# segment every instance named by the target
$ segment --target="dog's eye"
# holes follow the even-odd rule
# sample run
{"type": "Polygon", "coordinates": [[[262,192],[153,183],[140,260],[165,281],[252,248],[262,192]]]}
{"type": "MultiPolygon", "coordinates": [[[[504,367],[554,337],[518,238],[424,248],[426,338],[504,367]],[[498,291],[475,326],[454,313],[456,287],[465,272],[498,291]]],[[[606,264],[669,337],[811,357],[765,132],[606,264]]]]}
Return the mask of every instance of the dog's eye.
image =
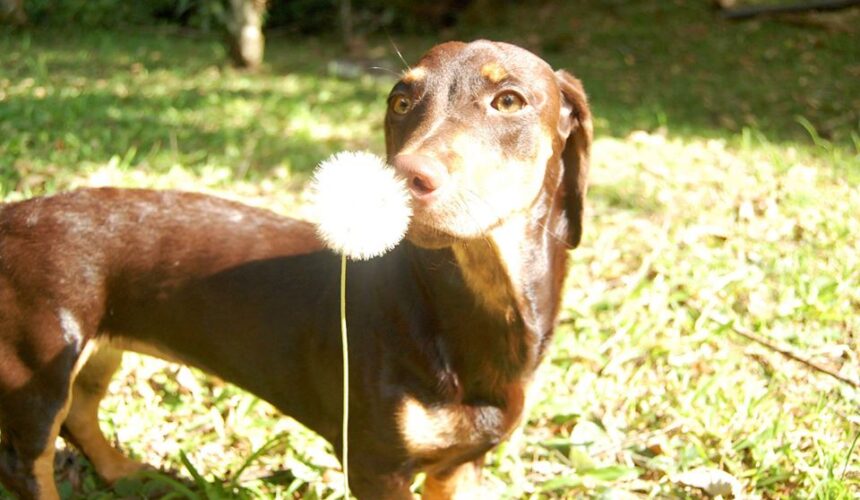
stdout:
{"type": "Polygon", "coordinates": [[[400,115],[406,114],[410,110],[412,106],[412,99],[404,95],[396,95],[391,98],[389,105],[389,109],[394,113],[400,115]]]}
{"type": "Polygon", "coordinates": [[[503,113],[509,114],[514,113],[522,109],[526,105],[524,100],[518,93],[511,91],[504,91],[495,96],[491,104],[493,108],[503,113]]]}

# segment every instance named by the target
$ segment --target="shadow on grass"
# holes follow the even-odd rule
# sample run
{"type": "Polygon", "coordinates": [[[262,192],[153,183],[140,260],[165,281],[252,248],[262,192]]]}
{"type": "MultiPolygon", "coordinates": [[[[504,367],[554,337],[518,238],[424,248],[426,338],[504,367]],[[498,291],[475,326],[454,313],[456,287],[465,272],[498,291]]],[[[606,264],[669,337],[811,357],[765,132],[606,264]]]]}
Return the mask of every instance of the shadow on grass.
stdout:
{"type": "Polygon", "coordinates": [[[588,2],[573,0],[566,2],[545,2],[539,9],[532,6],[513,7],[500,15],[493,26],[477,26],[464,31],[465,38],[488,37],[512,41],[539,53],[555,67],[567,68],[583,79],[592,101],[599,133],[622,137],[637,129],[651,130],[665,125],[672,134],[712,137],[736,134],[744,128],[760,129],[770,141],[811,144],[810,136],[796,117],[805,117],[823,138],[853,147],[860,136],[860,58],[860,7],[827,16],[798,17],[737,22],[726,21],[705,0],[588,2]]]}
{"type": "MultiPolygon", "coordinates": [[[[103,163],[119,156],[128,167],[164,171],[177,163],[193,170],[210,164],[229,165],[240,179],[265,174],[279,164],[299,173],[308,172],[320,159],[341,148],[382,149],[382,118],[388,85],[366,80],[340,81],[326,75],[326,63],[344,55],[336,43],[319,39],[272,37],[268,45],[268,70],[254,76],[218,66],[226,59],[216,36],[187,36],[171,30],[141,28],[128,33],[102,32],[1,31],[0,40],[0,178],[11,185],[18,173],[53,168],[76,169],[83,162],[103,163]]],[[[496,38],[518,43],[545,57],[555,67],[569,68],[586,83],[596,118],[597,134],[624,137],[634,130],[666,128],[670,134],[688,137],[738,137],[743,129],[758,130],[768,141],[808,146],[816,134],[855,155],[860,139],[860,87],[853,84],[860,75],[856,57],[860,50],[860,23],[843,23],[837,27],[800,26],[772,20],[735,23],[724,21],[702,1],[680,0],[673,2],[545,2],[541,8],[511,5],[493,14],[491,21],[463,23],[445,38],[496,38]],[[527,27],[520,21],[526,16],[535,21],[527,27]]],[[[388,58],[387,69],[395,73],[403,69],[393,45],[397,45],[411,63],[439,39],[403,36],[370,41],[371,51],[388,58]]]]}
{"type": "MultiPolygon", "coordinates": [[[[89,91],[77,96],[50,95],[42,98],[14,99],[0,110],[0,120],[14,121],[13,132],[7,140],[4,153],[23,158],[37,156],[52,162],[70,164],[85,162],[105,163],[114,156],[126,157],[131,150],[135,152],[129,160],[132,166],[149,157],[166,155],[175,162],[191,166],[227,160],[250,161],[260,174],[280,163],[290,164],[298,171],[309,171],[321,157],[344,145],[342,140],[310,137],[304,130],[293,131],[252,125],[246,126],[234,117],[204,111],[214,103],[205,93],[192,90],[181,90],[164,96],[147,96],[132,94],[121,97],[109,91],[89,91]]],[[[307,99],[303,95],[282,96],[272,103],[284,124],[289,125],[289,110],[306,105],[307,99]]],[[[272,98],[259,92],[219,90],[218,100],[228,107],[233,103],[272,98]]]]}
{"type": "MultiPolygon", "coordinates": [[[[260,497],[258,493],[230,479],[208,480],[201,476],[186,457],[182,457],[193,478],[182,478],[176,470],[148,470],[127,478],[121,479],[112,485],[106,484],[97,478],[90,462],[78,453],[70,449],[57,450],[55,464],[57,487],[61,498],[109,499],[114,498],[220,498],[247,499],[260,497]]],[[[255,480],[265,484],[289,487],[296,493],[301,493],[301,486],[295,485],[296,477],[290,470],[281,470],[255,480]]],[[[9,493],[0,485],[0,497],[5,498],[9,493]]]]}
{"type": "Polygon", "coordinates": [[[211,39],[178,37],[168,41],[145,31],[122,37],[103,33],[68,35],[36,30],[32,32],[6,32],[18,38],[0,38],[0,168],[0,180],[13,187],[20,177],[34,172],[75,171],[85,163],[103,164],[118,156],[124,167],[165,171],[178,164],[195,172],[208,165],[230,166],[236,179],[261,177],[277,166],[285,166],[294,173],[306,173],[331,152],[345,148],[382,149],[382,105],[387,88],[369,80],[345,82],[324,75],[325,57],[314,56],[322,50],[310,42],[289,59],[304,71],[282,72],[283,66],[255,75],[217,66],[211,39]]]}
{"type": "MultiPolygon", "coordinates": [[[[233,479],[211,480],[204,479],[186,458],[182,457],[185,464],[193,479],[183,478],[174,470],[149,470],[121,480],[111,486],[98,479],[90,462],[77,452],[71,449],[57,449],[55,460],[55,477],[61,498],[68,499],[85,498],[91,500],[122,498],[169,498],[250,499],[259,497],[259,491],[243,486],[233,479]]],[[[301,494],[306,486],[289,470],[279,470],[268,475],[254,479],[253,482],[284,487],[297,494],[301,494]]],[[[11,498],[11,494],[0,484],[0,498],[11,498]]]]}

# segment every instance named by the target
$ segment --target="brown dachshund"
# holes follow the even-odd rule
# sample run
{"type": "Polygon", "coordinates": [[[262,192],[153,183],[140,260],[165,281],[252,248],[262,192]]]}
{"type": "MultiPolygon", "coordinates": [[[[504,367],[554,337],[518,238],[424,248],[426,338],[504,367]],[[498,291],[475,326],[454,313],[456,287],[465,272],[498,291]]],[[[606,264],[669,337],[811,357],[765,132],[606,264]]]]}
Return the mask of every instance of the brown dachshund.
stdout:
{"type": "MultiPolygon", "coordinates": [[[[568,250],[580,242],[591,136],[591,116],[579,81],[524,50],[508,44],[480,41],[468,44],[448,43],[434,47],[392,88],[385,124],[388,159],[408,182],[415,212],[406,241],[385,256],[349,265],[348,291],[351,355],[350,485],[359,498],[411,498],[409,487],[415,473],[426,471],[424,498],[466,497],[479,481],[482,456],[512,432],[523,414],[525,392],[551,338],[559,308],[568,250]]],[[[201,367],[254,393],[326,438],[340,454],[341,387],[337,255],[322,249],[312,225],[203,195],[99,188],[4,205],[0,213],[0,480],[22,498],[56,498],[53,476],[54,439],[61,434],[88,456],[100,476],[110,483],[142,467],[116,451],[101,434],[97,419],[98,405],[124,350],[134,350],[201,367]]]]}

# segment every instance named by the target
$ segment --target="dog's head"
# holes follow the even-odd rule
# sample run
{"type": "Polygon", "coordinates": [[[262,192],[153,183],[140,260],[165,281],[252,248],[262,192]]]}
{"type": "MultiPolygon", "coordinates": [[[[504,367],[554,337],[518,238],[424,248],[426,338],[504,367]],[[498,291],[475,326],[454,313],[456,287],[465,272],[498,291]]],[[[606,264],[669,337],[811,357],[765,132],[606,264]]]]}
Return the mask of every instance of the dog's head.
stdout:
{"type": "Polygon", "coordinates": [[[555,71],[542,59],[523,49],[506,43],[477,41],[472,43],[449,42],[432,48],[394,87],[389,95],[385,126],[388,159],[406,179],[413,199],[414,217],[407,238],[422,247],[445,247],[459,240],[480,238],[512,216],[518,214],[534,215],[560,209],[565,215],[558,231],[571,248],[580,242],[592,128],[590,113],[581,82],[564,71],[555,71]]]}

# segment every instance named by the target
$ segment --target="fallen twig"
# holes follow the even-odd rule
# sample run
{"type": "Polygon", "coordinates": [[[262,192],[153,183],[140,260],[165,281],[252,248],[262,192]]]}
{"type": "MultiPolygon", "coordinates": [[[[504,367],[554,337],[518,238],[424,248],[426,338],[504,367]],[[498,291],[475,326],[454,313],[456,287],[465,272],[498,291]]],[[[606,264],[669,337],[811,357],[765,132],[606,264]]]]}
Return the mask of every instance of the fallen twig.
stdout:
{"type": "Polygon", "coordinates": [[[846,377],[835,371],[800,355],[786,347],[778,346],[770,340],[751,331],[739,325],[732,321],[723,321],[723,325],[728,326],[737,334],[747,339],[757,343],[771,350],[779,353],[786,357],[805,365],[814,370],[828,375],[854,387],[860,389],[860,382],[846,377]]]}
{"type": "Polygon", "coordinates": [[[723,17],[728,19],[737,20],[742,20],[751,18],[762,15],[768,15],[805,12],[814,11],[831,11],[844,9],[855,6],[860,5],[860,1],[856,0],[818,0],[789,5],[756,5],[732,8],[723,10],[723,17]]]}

